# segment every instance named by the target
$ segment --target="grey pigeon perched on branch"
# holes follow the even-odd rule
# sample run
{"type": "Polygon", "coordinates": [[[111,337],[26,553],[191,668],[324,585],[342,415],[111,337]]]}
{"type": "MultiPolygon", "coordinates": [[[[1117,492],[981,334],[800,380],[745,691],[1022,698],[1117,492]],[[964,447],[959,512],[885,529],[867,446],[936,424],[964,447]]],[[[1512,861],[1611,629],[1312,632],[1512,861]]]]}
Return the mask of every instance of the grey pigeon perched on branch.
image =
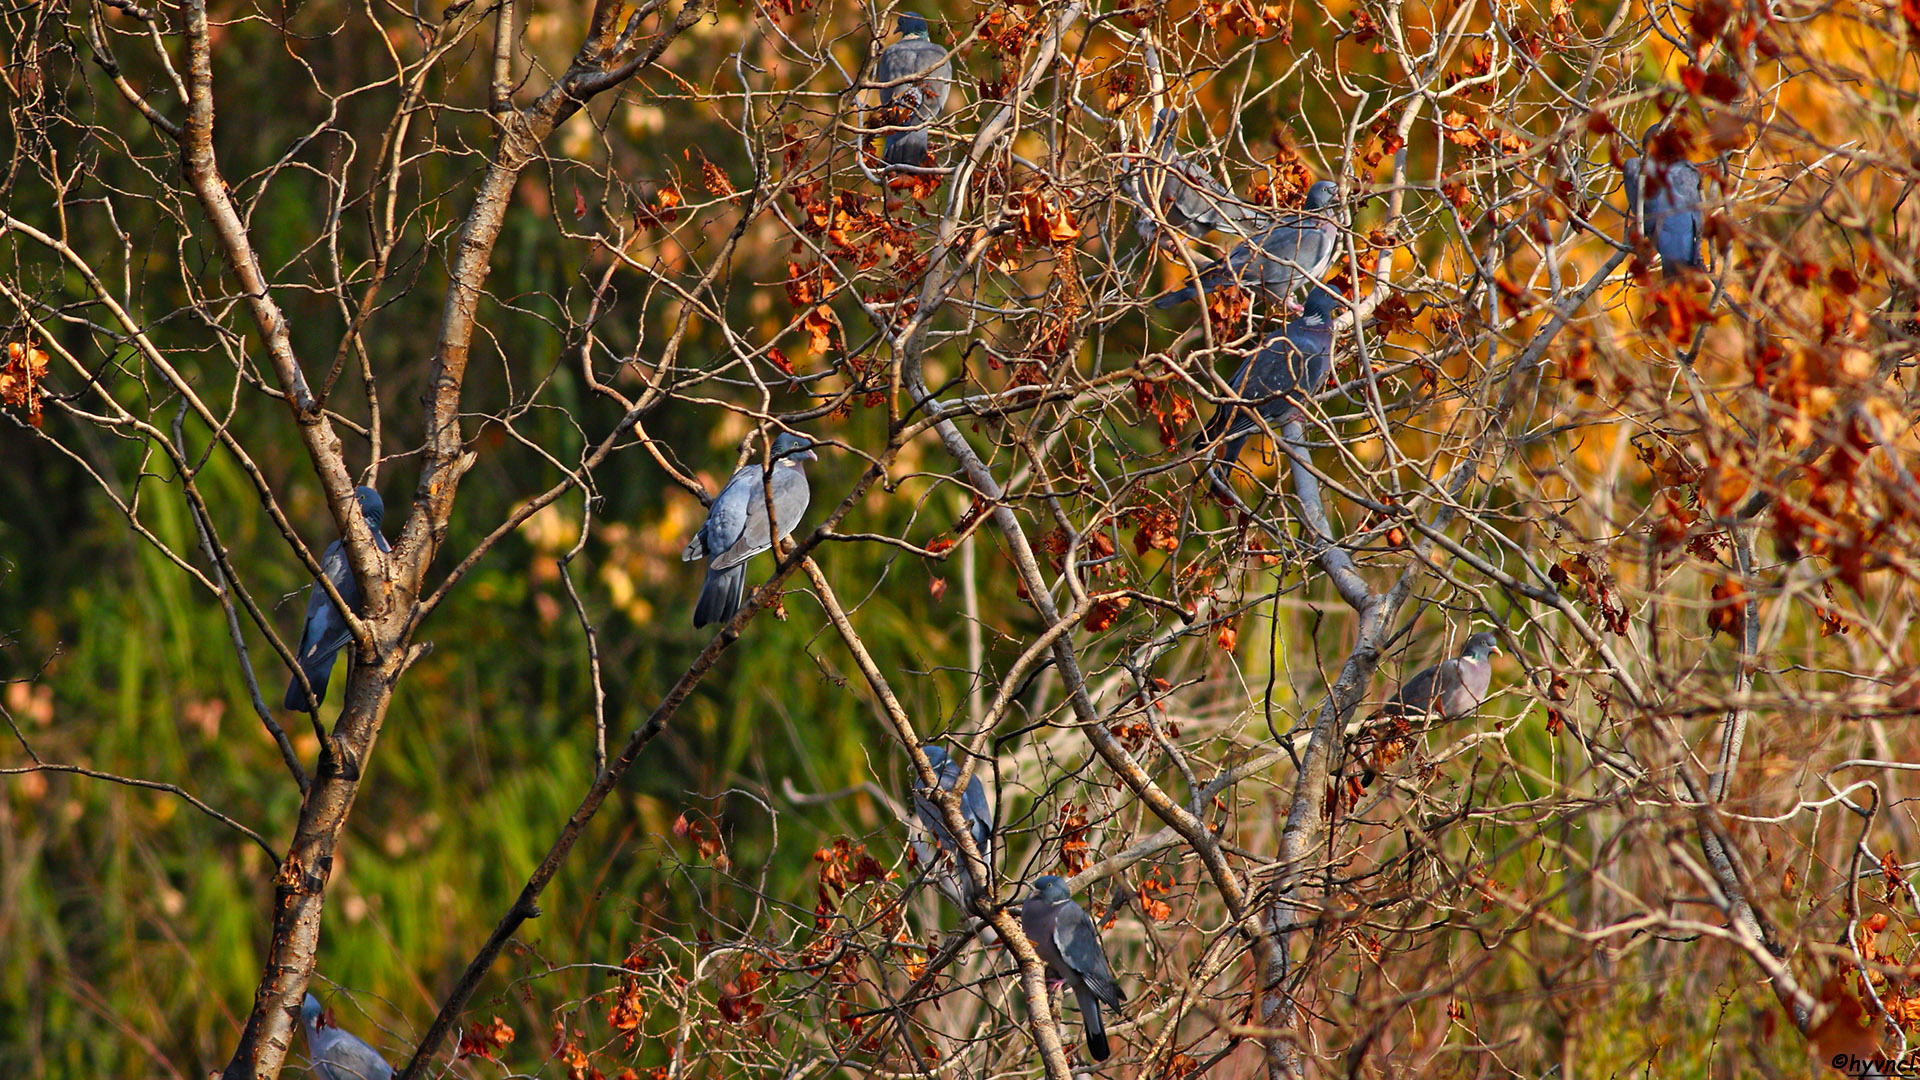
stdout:
{"type": "MultiPolygon", "coordinates": [[[[917,819],[934,841],[932,845],[918,838],[910,843],[919,864],[930,873],[936,886],[965,912],[971,913],[971,899],[975,893],[963,863],[959,844],[948,826],[944,809],[931,792],[916,784],[913,800],[917,819]]],[[[993,864],[993,822],[980,777],[972,776],[960,797],[960,811],[975,844],[991,875],[993,864]]],[[[963,768],[939,746],[925,745],[923,750],[937,775],[940,789],[950,792],[960,777],[963,768]]]]}
{"type": "Polygon", "coordinates": [[[918,13],[906,12],[898,17],[900,40],[883,50],[875,60],[874,81],[878,84],[884,124],[891,129],[885,133],[882,159],[889,164],[919,166],[928,158],[929,150],[928,126],[941,115],[951,87],[951,62],[944,59],[948,50],[930,41],[926,20],[918,13]]]}
{"type": "Polygon", "coordinates": [[[1417,671],[1367,722],[1369,726],[1386,719],[1386,729],[1370,736],[1370,748],[1362,753],[1361,787],[1369,786],[1383,767],[1405,754],[1411,745],[1410,719],[1455,720],[1472,714],[1487,698],[1491,677],[1491,654],[1500,651],[1495,632],[1484,631],[1468,637],[1458,656],[1417,671]]]}
{"type": "Polygon", "coordinates": [[[1113,976],[1093,921],[1073,899],[1065,880],[1055,874],[1038,877],[1021,910],[1022,928],[1053,977],[1074,991],[1082,1017],[1090,1057],[1101,1062],[1111,1056],[1100,1007],[1104,1004],[1118,1012],[1125,1000],[1113,976]]]}
{"type": "Polygon", "coordinates": [[[1304,313],[1267,337],[1257,352],[1246,359],[1230,381],[1232,396],[1253,405],[1221,403],[1194,441],[1196,451],[1218,444],[1220,460],[1235,462],[1248,439],[1263,429],[1255,413],[1274,428],[1300,415],[1304,398],[1324,386],[1331,371],[1334,318],[1341,299],[1328,288],[1315,285],[1306,301],[1304,313]]]}
{"type": "Polygon", "coordinates": [[[1482,631],[1471,636],[1465,641],[1458,656],[1421,670],[1405,682],[1375,716],[1430,716],[1438,719],[1453,720],[1472,714],[1487,698],[1491,677],[1491,654],[1501,651],[1494,631],[1482,631]]]}
{"type": "Polygon", "coordinates": [[[743,603],[747,559],[772,547],[768,524],[766,489],[770,486],[777,537],[789,536],[810,503],[810,491],[802,462],[817,460],[811,440],[791,432],[780,432],[773,441],[771,476],[763,482],[764,471],[760,463],[751,463],[736,471],[712,502],[705,523],[683,550],[683,561],[708,558],[708,569],[693,619],[695,628],[731,619],[743,603]]]}
{"type": "Polygon", "coordinates": [[[1141,209],[1135,228],[1143,238],[1154,239],[1164,224],[1198,240],[1214,229],[1248,237],[1262,233],[1273,224],[1270,215],[1240,199],[1203,170],[1174,151],[1176,111],[1168,107],[1157,114],[1142,163],[1122,180],[1122,192],[1141,209]]]}
{"type": "Polygon", "coordinates": [[[322,1026],[322,1005],[311,993],[304,998],[301,1016],[307,1037],[312,1074],[320,1080],[391,1080],[396,1072],[374,1048],[359,1038],[337,1027],[322,1026]]]}
{"type": "Polygon", "coordinates": [[[1699,167],[1679,155],[1655,159],[1654,148],[1660,134],[1657,127],[1648,129],[1643,140],[1643,156],[1626,161],[1623,167],[1630,225],[1652,241],[1662,260],[1664,277],[1676,277],[1683,266],[1705,268],[1699,245],[1703,231],[1699,167]]]}
{"type": "Polygon", "coordinates": [[[1310,187],[1303,211],[1285,215],[1261,232],[1233,248],[1226,256],[1201,269],[1198,281],[1155,298],[1152,306],[1164,310],[1198,297],[1202,286],[1211,293],[1233,283],[1259,291],[1273,302],[1284,303],[1293,291],[1321,277],[1333,261],[1339,230],[1329,209],[1338,197],[1337,184],[1322,180],[1310,187]]]}
{"type": "MultiPolygon", "coordinates": [[[[339,652],[352,638],[346,621],[323,588],[316,582],[310,589],[300,644],[296,657],[313,693],[313,711],[324,701],[328,682],[339,652]]],[[[336,539],[325,549],[319,562],[323,572],[357,616],[361,612],[360,591],[341,539],[336,539]]],[[[376,490],[363,486],[355,488],[361,512],[382,553],[391,550],[381,531],[385,505],[376,490]]],[[[292,676],[284,700],[285,709],[302,712],[309,711],[307,695],[298,676],[292,676]]]]}

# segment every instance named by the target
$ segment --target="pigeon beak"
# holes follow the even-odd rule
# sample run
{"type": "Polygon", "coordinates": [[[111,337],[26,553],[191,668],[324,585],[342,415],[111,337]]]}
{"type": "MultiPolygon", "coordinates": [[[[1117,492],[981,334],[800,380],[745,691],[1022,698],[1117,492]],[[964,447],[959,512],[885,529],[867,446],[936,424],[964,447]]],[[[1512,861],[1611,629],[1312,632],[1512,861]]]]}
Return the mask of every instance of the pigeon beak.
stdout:
{"type": "Polygon", "coordinates": [[[809,461],[818,461],[818,455],[810,448],[799,452],[791,456],[796,460],[809,461]]]}

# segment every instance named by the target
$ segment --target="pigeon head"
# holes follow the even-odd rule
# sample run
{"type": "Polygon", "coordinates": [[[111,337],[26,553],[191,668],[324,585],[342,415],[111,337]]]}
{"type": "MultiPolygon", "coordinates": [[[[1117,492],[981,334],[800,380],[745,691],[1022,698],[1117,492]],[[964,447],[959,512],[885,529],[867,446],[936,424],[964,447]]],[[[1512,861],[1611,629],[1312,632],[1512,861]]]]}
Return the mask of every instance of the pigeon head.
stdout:
{"type": "Polygon", "coordinates": [[[384,514],[384,503],[377,491],[371,487],[361,486],[355,489],[362,513],[370,529],[376,532],[380,530],[384,514]]]}
{"type": "Polygon", "coordinates": [[[305,996],[301,1011],[301,1016],[303,1023],[310,1027],[318,1027],[322,1014],[322,1006],[316,997],[310,993],[305,996]]]}
{"type": "Polygon", "coordinates": [[[1323,180],[1315,183],[1309,188],[1304,207],[1309,210],[1317,210],[1326,208],[1336,202],[1338,197],[1338,185],[1331,181],[1323,180]]]}
{"type": "Polygon", "coordinates": [[[1342,303],[1341,298],[1330,289],[1320,285],[1315,285],[1304,303],[1304,317],[1311,319],[1318,319],[1324,322],[1331,322],[1342,303]]]}
{"type": "Polygon", "coordinates": [[[796,461],[818,461],[817,455],[813,451],[814,443],[806,437],[793,432],[783,431],[776,436],[772,448],[772,453],[775,460],[790,459],[796,461]]]}
{"type": "Polygon", "coordinates": [[[1460,655],[1464,658],[1482,662],[1487,661],[1493,653],[1501,651],[1496,634],[1491,631],[1483,631],[1470,636],[1463,645],[1460,655]]]}
{"type": "Polygon", "coordinates": [[[1033,883],[1033,895],[1052,906],[1071,902],[1071,893],[1066,880],[1056,875],[1044,875],[1035,879],[1033,883]]]}
{"type": "Polygon", "coordinates": [[[924,17],[917,13],[908,11],[900,14],[897,21],[897,28],[900,35],[905,38],[929,38],[928,26],[924,17]]]}

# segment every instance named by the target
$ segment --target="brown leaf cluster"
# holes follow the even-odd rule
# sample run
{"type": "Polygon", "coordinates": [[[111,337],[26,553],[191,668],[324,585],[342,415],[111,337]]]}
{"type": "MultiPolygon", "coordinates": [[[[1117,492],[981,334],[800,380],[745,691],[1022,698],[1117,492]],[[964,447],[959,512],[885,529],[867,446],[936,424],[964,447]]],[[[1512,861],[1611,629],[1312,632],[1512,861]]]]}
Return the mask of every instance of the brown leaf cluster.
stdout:
{"type": "Polygon", "coordinates": [[[1074,215],[1058,191],[1030,186],[1012,195],[1008,210],[1022,239],[1029,243],[1048,246],[1070,243],[1082,235],[1074,215]]]}
{"type": "Polygon", "coordinates": [[[1057,816],[1061,839],[1060,846],[1060,864],[1066,876],[1076,875],[1090,864],[1090,855],[1088,806],[1068,800],[1061,807],[1057,816]]]}
{"type": "Polygon", "coordinates": [[[634,224],[636,229],[664,228],[676,222],[679,217],[678,207],[684,202],[678,187],[671,183],[664,183],[657,189],[653,205],[639,205],[634,212],[634,224]]]}
{"type": "Polygon", "coordinates": [[[7,350],[7,361],[4,367],[0,367],[0,405],[24,411],[29,424],[37,428],[43,425],[43,414],[39,387],[49,368],[49,354],[29,343],[9,343],[7,350]]]}
{"type": "Polygon", "coordinates": [[[1083,627],[1090,632],[1101,632],[1110,628],[1118,619],[1120,615],[1132,605],[1132,598],[1125,595],[1114,595],[1100,598],[1090,606],[1083,620],[1083,627]]]}
{"type": "Polygon", "coordinates": [[[1144,556],[1149,550],[1159,550],[1171,553],[1179,547],[1179,520],[1173,509],[1165,507],[1157,507],[1141,504],[1130,509],[1129,516],[1135,524],[1134,547],[1136,554],[1144,556]]]}
{"type": "Polygon", "coordinates": [[[495,1053],[504,1049],[514,1041],[516,1031],[496,1015],[489,1024],[472,1026],[462,1031],[456,1052],[456,1059],[474,1057],[495,1060],[495,1053]]]}
{"type": "Polygon", "coordinates": [[[1287,7],[1277,4],[1255,4],[1254,0],[1199,0],[1198,13],[1203,23],[1211,29],[1250,37],[1263,38],[1275,33],[1282,44],[1291,42],[1291,21],[1287,7]]]}
{"type": "Polygon", "coordinates": [[[1710,591],[1711,602],[1705,619],[1710,632],[1716,634],[1724,633],[1736,642],[1744,640],[1746,605],[1750,595],[1740,581],[1726,575],[1717,575],[1710,591]]]}
{"type": "Polygon", "coordinates": [[[1549,579],[1558,588],[1582,599],[1599,613],[1611,632],[1624,637],[1627,632],[1628,618],[1615,577],[1603,564],[1588,554],[1579,553],[1561,560],[1549,572],[1549,579]]]}
{"type": "Polygon", "coordinates": [[[717,824],[692,817],[683,811],[672,824],[672,833],[677,838],[691,840],[701,857],[710,861],[724,872],[731,864],[717,824]]]}

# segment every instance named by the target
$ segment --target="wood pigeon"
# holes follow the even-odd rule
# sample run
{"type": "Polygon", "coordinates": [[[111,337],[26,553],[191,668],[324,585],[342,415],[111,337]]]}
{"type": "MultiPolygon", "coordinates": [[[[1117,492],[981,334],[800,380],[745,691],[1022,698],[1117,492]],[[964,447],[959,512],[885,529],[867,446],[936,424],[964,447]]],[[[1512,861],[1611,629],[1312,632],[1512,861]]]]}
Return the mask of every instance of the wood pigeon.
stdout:
{"type": "Polygon", "coordinates": [[[926,20],[918,13],[906,12],[897,17],[900,40],[883,50],[875,60],[874,81],[880,85],[879,95],[886,127],[882,157],[887,164],[919,166],[929,158],[928,126],[942,114],[951,87],[951,62],[945,59],[948,50],[930,41],[926,20]]]}
{"type": "Polygon", "coordinates": [[[1022,928],[1053,977],[1074,991],[1086,1033],[1088,1053],[1095,1061],[1104,1061],[1111,1055],[1100,1008],[1103,1003],[1118,1012],[1125,999],[1113,976],[1094,922],[1072,897],[1065,880],[1055,874],[1038,877],[1021,910],[1022,928]]]}
{"type": "Polygon", "coordinates": [[[1410,721],[1421,719],[1454,720],[1473,714],[1487,698],[1491,680],[1491,654],[1501,651],[1494,632],[1482,631],[1467,638],[1458,656],[1418,671],[1366,721],[1369,727],[1383,721],[1387,722],[1367,738],[1368,748],[1361,752],[1362,770],[1359,780],[1362,787],[1371,785],[1379,771],[1406,753],[1411,745],[1410,721]]]}
{"type": "Polygon", "coordinates": [[[321,1004],[311,993],[304,998],[301,1016],[306,1033],[312,1074],[320,1080],[390,1080],[396,1072],[373,1047],[356,1036],[337,1027],[325,1026],[321,1004]]]}
{"type": "Polygon", "coordinates": [[[1465,641],[1458,656],[1421,670],[1405,682],[1375,716],[1430,717],[1445,720],[1458,719],[1472,714],[1487,698],[1491,677],[1491,654],[1501,651],[1494,631],[1482,631],[1471,636],[1465,641]]]}
{"type": "Polygon", "coordinates": [[[1682,267],[1705,268],[1700,242],[1703,234],[1699,167],[1685,158],[1654,159],[1653,152],[1658,127],[1649,129],[1643,141],[1644,156],[1628,160],[1623,166],[1630,227],[1651,240],[1661,257],[1665,278],[1678,277],[1682,267]]]}
{"type": "MultiPolygon", "coordinates": [[[[299,712],[316,711],[325,698],[328,681],[339,652],[352,639],[346,622],[324,589],[317,584],[310,587],[300,644],[296,657],[314,696],[311,711],[299,677],[290,677],[284,700],[285,709],[299,712]]],[[[334,540],[324,551],[319,563],[325,575],[356,614],[361,614],[360,591],[341,539],[334,540]]],[[[361,512],[382,553],[391,549],[380,531],[385,509],[381,498],[373,488],[361,486],[355,489],[361,512]]]]}
{"type": "MultiPolygon", "coordinates": [[[[916,817],[934,843],[918,838],[911,841],[911,848],[919,865],[929,873],[937,887],[965,912],[971,914],[971,901],[976,894],[962,860],[959,846],[947,823],[944,810],[933,794],[916,784],[913,800],[916,817]]],[[[993,838],[994,826],[980,777],[972,776],[960,798],[960,810],[977,849],[985,861],[990,876],[994,865],[993,838]]],[[[952,790],[963,768],[939,746],[925,745],[922,749],[936,772],[941,790],[952,790]]]]}
{"type": "Polygon", "coordinates": [[[1153,307],[1164,310],[1199,297],[1202,285],[1209,293],[1235,283],[1258,291],[1274,303],[1284,303],[1296,289],[1321,277],[1332,263],[1340,229],[1328,208],[1338,199],[1337,184],[1322,180],[1310,187],[1303,212],[1288,214],[1258,234],[1233,248],[1226,256],[1201,269],[1198,281],[1153,299],[1153,307]]]}
{"type": "Polygon", "coordinates": [[[1273,225],[1270,215],[1240,199],[1196,165],[1174,151],[1176,111],[1168,107],[1157,113],[1143,161],[1122,180],[1122,192],[1141,209],[1135,228],[1144,239],[1155,240],[1163,226],[1175,229],[1198,240],[1214,229],[1248,237],[1263,233],[1273,225]]]}
{"type": "Polygon", "coordinates": [[[732,619],[743,603],[746,560],[772,546],[768,525],[766,487],[771,488],[777,535],[784,540],[790,534],[806,510],[811,496],[802,462],[818,460],[810,439],[792,432],[780,432],[773,441],[771,478],[763,483],[763,467],[753,462],[736,471],[712,502],[705,523],[683,550],[682,561],[708,558],[708,570],[693,617],[695,628],[732,619]]]}
{"type": "Polygon", "coordinates": [[[1301,415],[1305,398],[1324,386],[1332,370],[1333,321],[1341,299],[1329,289],[1315,285],[1306,301],[1304,313],[1267,337],[1257,352],[1246,359],[1229,383],[1235,401],[1220,404],[1194,441],[1196,451],[1217,445],[1220,460],[1235,462],[1248,439],[1263,430],[1256,413],[1274,428],[1301,415]]]}

